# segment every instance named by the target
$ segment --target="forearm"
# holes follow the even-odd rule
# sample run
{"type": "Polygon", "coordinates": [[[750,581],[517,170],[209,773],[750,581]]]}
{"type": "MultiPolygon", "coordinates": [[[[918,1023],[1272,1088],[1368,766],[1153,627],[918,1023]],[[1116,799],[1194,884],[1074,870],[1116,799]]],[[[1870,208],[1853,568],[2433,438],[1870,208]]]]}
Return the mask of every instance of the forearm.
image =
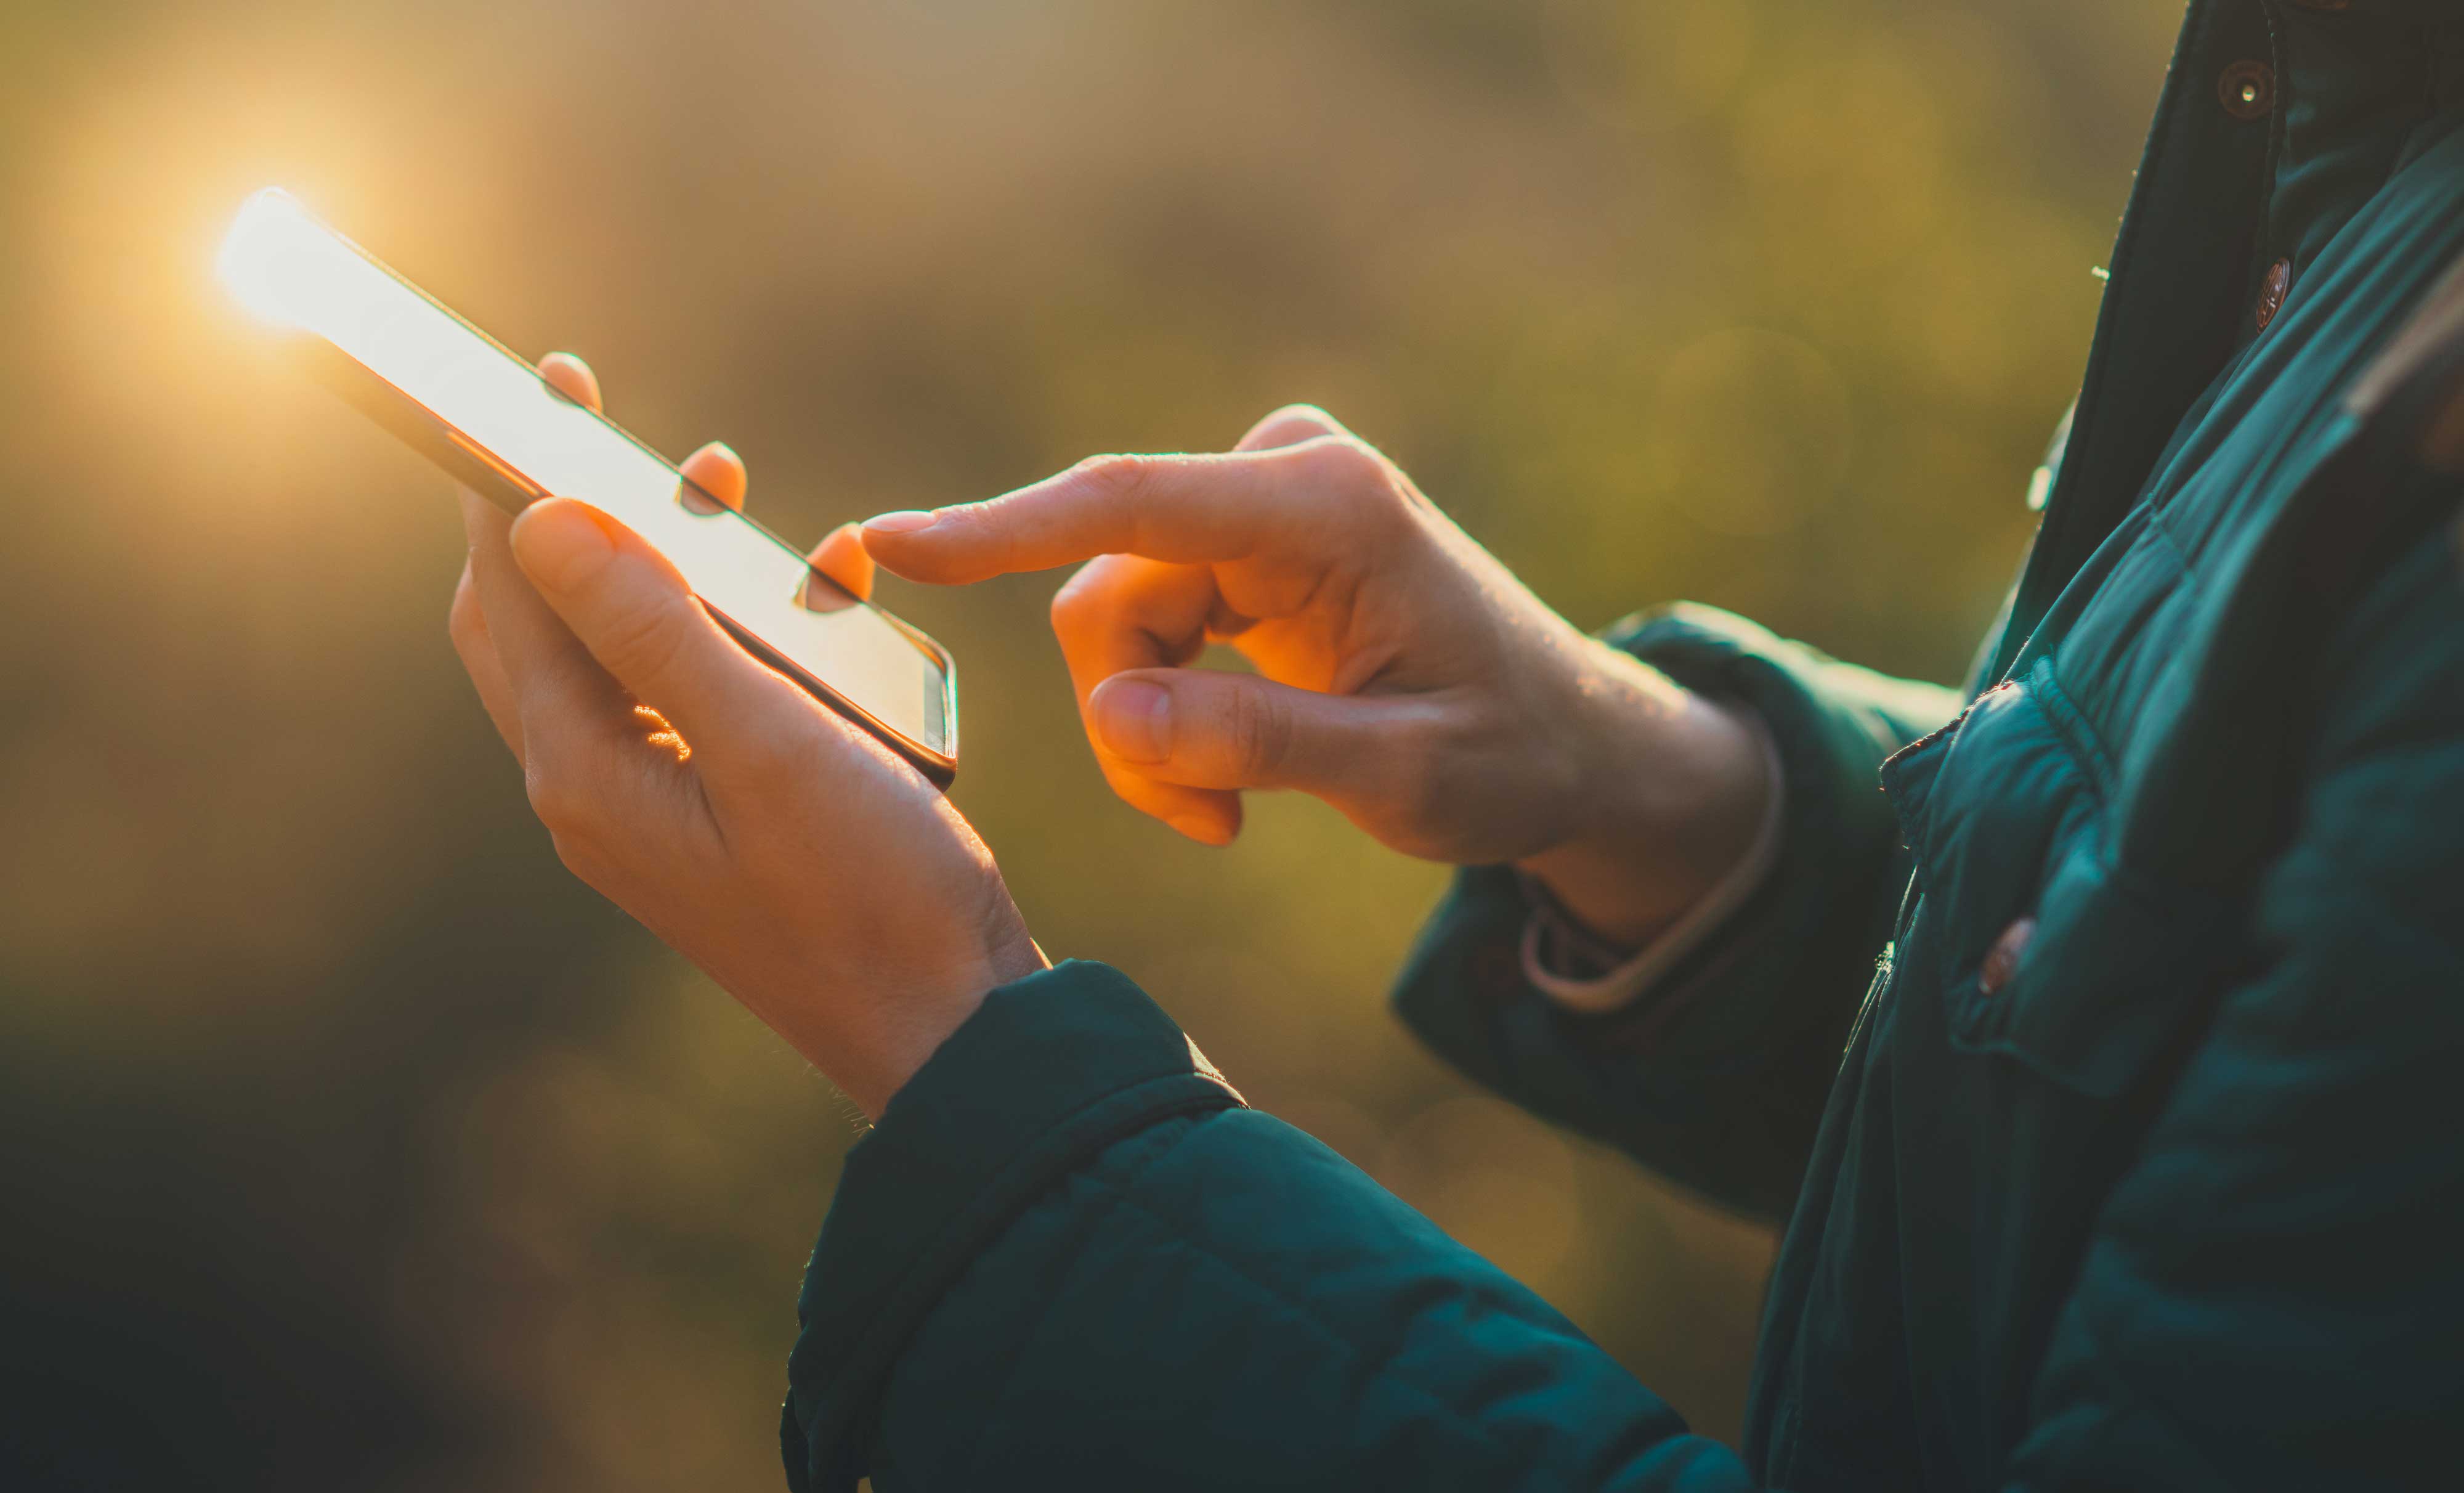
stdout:
{"type": "Polygon", "coordinates": [[[1501,1488],[1742,1491],[1751,1481],[1734,1453],[1702,1438],[1564,1318],[1305,1134],[1242,1106],[1164,1016],[1117,973],[1072,963],[994,993],[851,1155],[806,1281],[785,1430],[792,1486],[845,1490],[861,1476],[905,1487],[1501,1488]]]}

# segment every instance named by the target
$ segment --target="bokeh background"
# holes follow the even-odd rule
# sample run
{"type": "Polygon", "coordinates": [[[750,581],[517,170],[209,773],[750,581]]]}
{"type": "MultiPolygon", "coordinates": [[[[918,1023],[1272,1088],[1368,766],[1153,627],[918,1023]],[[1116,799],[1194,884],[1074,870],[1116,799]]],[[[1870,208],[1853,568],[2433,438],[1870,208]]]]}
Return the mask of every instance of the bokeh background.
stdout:
{"type": "MultiPolygon", "coordinates": [[[[751,460],[754,510],[794,539],[869,512],[989,496],[1099,450],[1221,448],[1279,402],[1320,400],[1402,461],[1430,495],[1585,627],[1674,595],[1723,603],[1863,662],[1955,679],[2023,548],[2026,479],[2070,393],[2178,7],[2141,0],[874,0],[90,3],[0,9],[0,1481],[18,1487],[626,1489],[777,1486],[774,1431],[797,1276],[854,1129],[846,1104],[695,972],[561,873],[445,642],[444,614],[462,543],[444,480],[317,390],[290,382],[207,278],[218,232],[249,190],[279,182],[519,349],[591,357],[618,418],[672,453],[725,436],[751,460]]],[[[1144,982],[1256,1101],[1310,1129],[1548,1295],[1711,1433],[1734,1433],[1769,1238],[1458,1082],[1385,1014],[1383,986],[1443,872],[1381,853],[1311,801],[1264,800],[1230,852],[1195,848],[1113,802],[1088,761],[1043,617],[1053,575],[950,593],[884,590],[963,660],[968,762],[958,790],[1048,949],[1111,960],[1144,982]]]]}

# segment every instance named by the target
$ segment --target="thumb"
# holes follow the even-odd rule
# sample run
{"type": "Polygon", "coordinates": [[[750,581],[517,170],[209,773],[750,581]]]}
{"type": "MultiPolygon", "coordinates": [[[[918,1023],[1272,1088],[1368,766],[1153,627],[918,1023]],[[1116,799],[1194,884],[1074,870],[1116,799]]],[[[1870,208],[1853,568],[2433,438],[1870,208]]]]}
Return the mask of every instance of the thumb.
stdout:
{"type": "Polygon", "coordinates": [[[534,501],[515,520],[510,536],[514,556],[538,591],[603,667],[638,701],[657,710],[698,746],[741,734],[776,704],[781,680],[736,644],[695,600],[686,581],[666,558],[617,520],[579,501],[551,498],[534,501]]]}
{"type": "Polygon", "coordinates": [[[1252,676],[1194,669],[1132,670],[1106,679],[1088,697],[1089,728],[1102,751],[1144,777],[1197,788],[1222,790],[1291,788],[1328,798],[1375,797],[1397,742],[1410,734],[1428,707],[1406,699],[1332,695],[1288,686],[1252,676]]]}

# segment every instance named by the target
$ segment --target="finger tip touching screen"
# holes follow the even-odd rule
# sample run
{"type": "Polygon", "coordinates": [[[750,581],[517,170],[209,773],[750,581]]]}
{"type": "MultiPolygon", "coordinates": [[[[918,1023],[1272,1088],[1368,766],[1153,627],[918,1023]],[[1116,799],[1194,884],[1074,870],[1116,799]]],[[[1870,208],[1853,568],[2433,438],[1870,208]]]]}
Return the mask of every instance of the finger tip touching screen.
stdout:
{"type": "Polygon", "coordinates": [[[532,367],[315,217],[286,192],[271,188],[248,199],[224,242],[216,266],[224,284],[251,312],[297,340],[319,373],[362,410],[451,474],[512,509],[549,494],[581,498],[622,521],[671,558],[713,614],[757,657],[891,745],[934,781],[947,785],[956,769],[955,669],[946,651],[917,630],[845,591],[767,529],[701,493],[674,465],[611,422],[556,390],[532,367]]]}

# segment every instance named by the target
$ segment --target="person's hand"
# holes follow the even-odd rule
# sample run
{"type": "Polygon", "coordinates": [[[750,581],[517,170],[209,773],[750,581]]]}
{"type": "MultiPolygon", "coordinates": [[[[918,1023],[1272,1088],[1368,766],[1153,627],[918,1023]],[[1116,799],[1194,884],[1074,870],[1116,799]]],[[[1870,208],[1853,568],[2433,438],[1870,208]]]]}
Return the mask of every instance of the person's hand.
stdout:
{"type": "MultiPolygon", "coordinates": [[[[1044,966],[984,845],[941,793],[887,747],[748,655],[711,619],[669,561],[610,517],[569,497],[539,501],[514,519],[467,490],[462,500],[472,550],[451,605],[451,635],[490,717],[522,767],[531,801],[567,866],[709,973],[874,1116],[991,988],[1044,966]]],[[[719,501],[741,507],[746,474],[732,451],[713,444],[686,462],[686,475],[719,501]]],[[[852,530],[840,530],[816,552],[814,562],[861,596],[870,592],[871,569],[852,530]]],[[[566,396],[599,409],[597,381],[579,360],[553,354],[540,369],[566,396]]]]}
{"type": "Polygon", "coordinates": [[[1315,408],[1293,406],[1267,416],[1225,455],[1103,456],[990,502],[877,516],[862,531],[871,555],[901,576],[946,584],[1088,561],[1054,599],[1052,617],[1100,768],[1119,796],[1194,839],[1223,845],[1240,831],[1243,789],[1296,788],[1321,797],[1388,846],[1455,864],[1518,862],[1543,878],[1577,916],[1606,936],[1637,942],[1677,915],[1746,852],[1767,801],[1766,766],[1748,725],[1562,620],[1427,501],[1397,466],[1315,408]],[[1230,642],[1255,668],[1255,675],[1186,669],[1209,639],[1230,642]]]}

